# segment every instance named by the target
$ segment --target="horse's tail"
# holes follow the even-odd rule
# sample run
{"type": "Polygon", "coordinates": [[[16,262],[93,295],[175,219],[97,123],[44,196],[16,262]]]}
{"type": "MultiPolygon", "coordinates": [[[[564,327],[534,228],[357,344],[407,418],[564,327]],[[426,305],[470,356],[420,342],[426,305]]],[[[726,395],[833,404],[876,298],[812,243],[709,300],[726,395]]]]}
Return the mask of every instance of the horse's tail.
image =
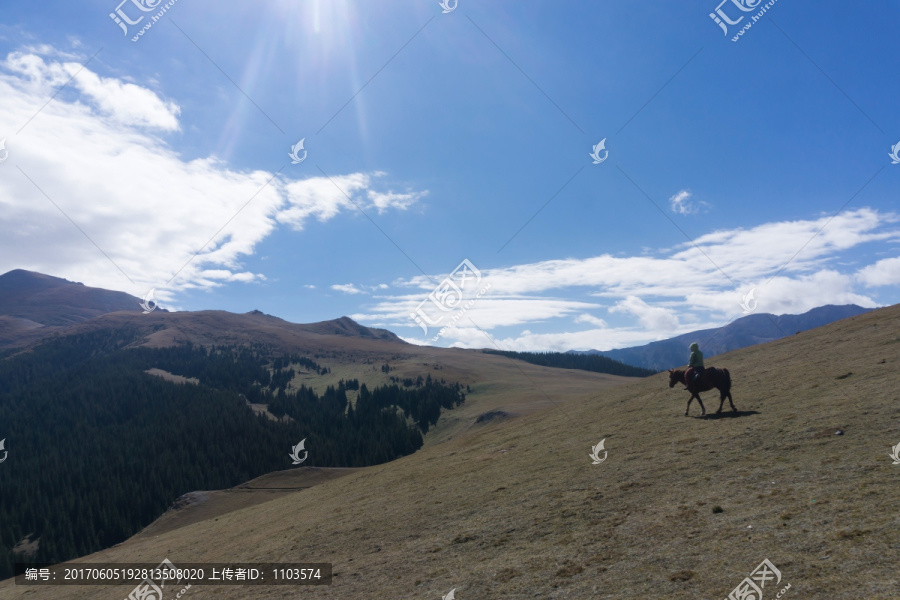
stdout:
{"type": "Polygon", "coordinates": [[[732,383],[731,379],[730,374],[727,368],[722,369],[725,375],[726,391],[730,391],[732,383]]]}

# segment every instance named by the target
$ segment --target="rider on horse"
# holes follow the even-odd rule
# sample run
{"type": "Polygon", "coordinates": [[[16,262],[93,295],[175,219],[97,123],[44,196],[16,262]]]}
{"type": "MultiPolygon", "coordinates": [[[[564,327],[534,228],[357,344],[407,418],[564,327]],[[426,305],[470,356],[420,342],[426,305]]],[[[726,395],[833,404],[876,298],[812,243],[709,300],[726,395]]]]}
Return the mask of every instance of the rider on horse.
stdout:
{"type": "Polygon", "coordinates": [[[688,416],[691,403],[695,397],[701,408],[701,417],[707,413],[698,393],[715,388],[720,391],[720,406],[716,413],[720,414],[726,397],[729,401],[734,414],[738,412],[733,402],[731,394],[732,381],[728,369],[711,367],[706,374],[702,353],[697,343],[691,343],[690,348],[691,352],[688,369],[684,371],[680,369],[669,369],[669,389],[673,388],[679,382],[684,383],[686,390],[692,392],[685,411],[685,416],[688,416]]]}
{"type": "MultiPolygon", "coordinates": [[[[696,385],[705,368],[703,360],[703,353],[700,351],[698,343],[694,342],[688,347],[691,351],[689,362],[689,368],[693,368],[693,376],[690,382],[690,385],[696,385]]],[[[689,390],[689,387],[684,388],[689,390]]]]}

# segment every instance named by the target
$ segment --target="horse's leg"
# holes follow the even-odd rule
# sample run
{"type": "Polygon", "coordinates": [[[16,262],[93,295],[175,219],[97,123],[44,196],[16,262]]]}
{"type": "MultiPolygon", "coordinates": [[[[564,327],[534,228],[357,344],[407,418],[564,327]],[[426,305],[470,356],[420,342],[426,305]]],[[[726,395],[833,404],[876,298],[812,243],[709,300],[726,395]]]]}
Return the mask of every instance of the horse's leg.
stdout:
{"type": "Polygon", "coordinates": [[[688,416],[690,406],[694,396],[692,395],[689,399],[687,404],[685,413],[683,414],[686,416],[688,416]]]}
{"type": "Polygon", "coordinates": [[[694,394],[694,395],[697,399],[701,407],[701,417],[705,415],[705,408],[699,395],[700,394],[694,394]]]}
{"type": "Polygon", "coordinates": [[[725,392],[720,391],[720,406],[716,412],[716,414],[721,414],[722,410],[726,396],[725,392]]]}
{"type": "Polygon", "coordinates": [[[732,397],[730,391],[729,391],[727,395],[730,404],[733,412],[738,412],[733,402],[732,397]]]}

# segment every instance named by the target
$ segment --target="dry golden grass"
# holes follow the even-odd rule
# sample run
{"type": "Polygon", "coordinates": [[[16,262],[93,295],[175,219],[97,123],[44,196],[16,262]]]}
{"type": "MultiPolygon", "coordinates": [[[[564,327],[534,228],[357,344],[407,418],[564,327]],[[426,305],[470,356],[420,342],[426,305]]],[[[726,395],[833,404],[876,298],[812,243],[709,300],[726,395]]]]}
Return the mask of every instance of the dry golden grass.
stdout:
{"type": "MultiPolygon", "coordinates": [[[[897,564],[900,467],[887,458],[891,446],[900,442],[900,307],[896,305],[771,343],[711,358],[709,364],[730,368],[734,382],[734,402],[745,416],[702,419],[682,417],[688,393],[668,388],[666,374],[591,392],[583,387],[592,381],[599,387],[613,382],[600,376],[523,365],[521,371],[474,352],[427,350],[446,371],[468,376],[476,391],[463,408],[449,413],[420,452],[388,464],[372,467],[260,504],[175,529],[156,538],[141,535],[85,561],[157,562],[166,557],[175,562],[333,562],[335,575],[332,587],[191,587],[185,599],[285,598],[359,600],[439,598],[455,587],[458,600],[525,598],[723,598],[766,557],[785,577],[766,599],[790,582],[785,598],[892,599],[900,596],[897,564]],[[601,465],[592,465],[587,452],[604,437],[609,456],[601,465]],[[499,409],[520,416],[474,425],[476,415],[499,409]]],[[[0,585],[1,597],[124,599],[129,587],[24,588],[4,583],[0,585]]],[[[719,404],[709,392],[703,396],[710,414],[719,404]]]]}
{"type": "Polygon", "coordinates": [[[153,538],[165,533],[199,522],[216,518],[230,512],[263,503],[359,471],[357,468],[329,468],[303,467],[267,474],[227,490],[197,491],[182,496],[165,514],[132,538],[153,538]]]}

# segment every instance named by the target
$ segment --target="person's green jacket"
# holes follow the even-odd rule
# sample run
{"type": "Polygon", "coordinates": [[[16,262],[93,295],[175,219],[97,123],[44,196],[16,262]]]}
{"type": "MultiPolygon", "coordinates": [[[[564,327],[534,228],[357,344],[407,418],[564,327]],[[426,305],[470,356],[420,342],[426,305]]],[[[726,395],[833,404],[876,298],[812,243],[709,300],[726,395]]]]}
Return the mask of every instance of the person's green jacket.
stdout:
{"type": "Polygon", "coordinates": [[[698,367],[705,368],[703,360],[703,353],[701,352],[697,343],[692,343],[689,348],[691,352],[689,363],[689,367],[698,367]]]}

